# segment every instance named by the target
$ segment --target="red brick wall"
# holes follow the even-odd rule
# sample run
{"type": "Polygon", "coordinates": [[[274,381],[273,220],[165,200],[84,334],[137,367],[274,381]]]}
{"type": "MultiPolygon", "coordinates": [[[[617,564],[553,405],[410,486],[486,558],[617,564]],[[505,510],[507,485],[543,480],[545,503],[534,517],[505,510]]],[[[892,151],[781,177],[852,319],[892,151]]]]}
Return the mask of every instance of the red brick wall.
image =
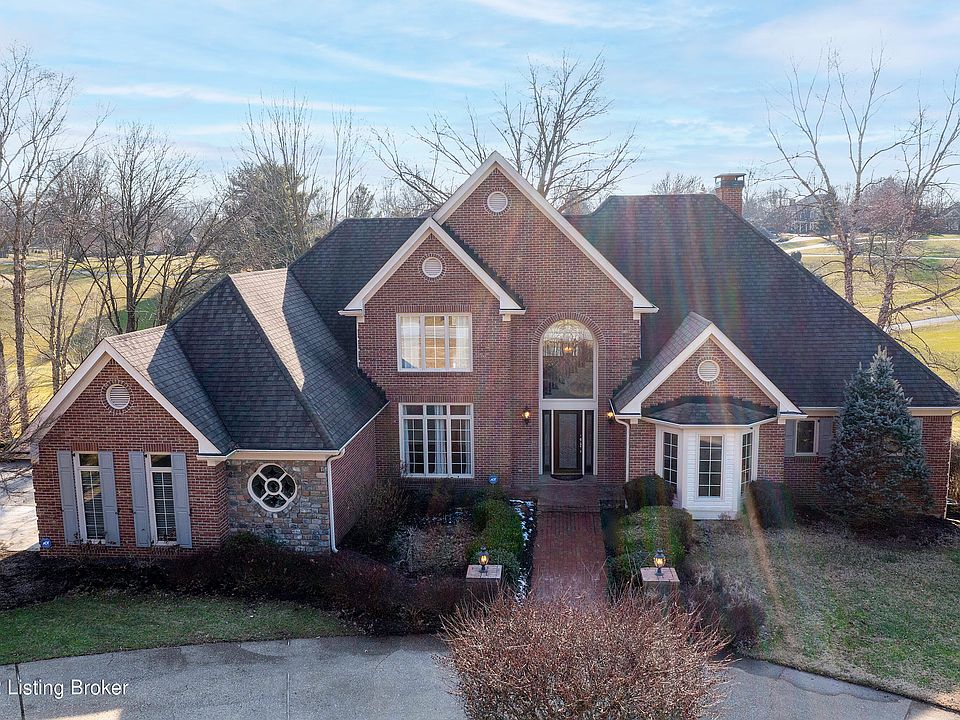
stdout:
{"type": "Polygon", "coordinates": [[[182,452],[186,453],[193,548],[217,546],[227,534],[226,485],[223,464],[212,467],[197,458],[198,442],[118,365],[111,360],[50,429],[39,445],[39,458],[32,468],[37,507],[39,535],[53,540],[52,554],[92,553],[99,555],[169,555],[184,551],[176,547],[136,548],[134,530],[128,452],[182,452]],[[58,450],[88,452],[111,451],[114,455],[121,546],[117,547],[65,545],[56,454],[58,450]],[[127,409],[120,411],[110,408],[105,401],[105,389],[116,382],[129,388],[131,401],[127,409]]]}
{"type": "Polygon", "coordinates": [[[641,421],[630,426],[630,462],[629,473],[631,479],[656,472],[656,428],[653,424],[641,421]]]}
{"type": "Polygon", "coordinates": [[[335,540],[338,544],[355,523],[364,504],[365,499],[377,476],[377,435],[375,422],[371,422],[356,435],[347,445],[343,455],[331,461],[331,468],[335,530],[335,540]]]}
{"type": "MultiPolygon", "coordinates": [[[[945,514],[949,465],[949,455],[951,432],[951,416],[924,416],[922,420],[922,443],[930,472],[930,484],[933,501],[933,509],[932,513],[939,516],[945,514]]],[[[784,458],[784,479],[789,485],[795,500],[807,503],[815,503],[818,497],[818,486],[821,480],[820,469],[825,457],[819,456],[797,456],[784,458]]]]}
{"type": "MultiPolygon", "coordinates": [[[[535,478],[540,472],[539,421],[536,416],[540,398],[539,361],[542,333],[556,320],[575,319],[589,327],[598,342],[597,476],[603,480],[622,480],[624,473],[624,427],[604,421],[611,394],[629,374],[631,365],[640,352],[640,325],[633,317],[631,300],[568,238],[498,171],[494,171],[462,204],[446,222],[521,298],[527,314],[514,317],[509,326],[508,344],[503,347],[506,377],[484,389],[504,412],[496,420],[496,444],[511,450],[502,459],[509,463],[510,477],[522,480],[535,478]],[[508,209],[496,216],[486,208],[486,197],[497,189],[509,197],[508,209]],[[535,415],[529,424],[523,423],[519,411],[528,406],[535,415]]],[[[489,361],[475,353],[475,365],[489,361]]]]}
{"type": "Polygon", "coordinates": [[[708,339],[706,343],[700,348],[669,377],[643,404],[645,409],[686,396],[720,396],[733,397],[770,407],[775,407],[775,403],[742,371],[712,339],[708,339]],[[700,363],[708,359],[713,360],[720,365],[720,374],[717,380],[708,383],[700,379],[697,373],[697,369],[700,363]]]}

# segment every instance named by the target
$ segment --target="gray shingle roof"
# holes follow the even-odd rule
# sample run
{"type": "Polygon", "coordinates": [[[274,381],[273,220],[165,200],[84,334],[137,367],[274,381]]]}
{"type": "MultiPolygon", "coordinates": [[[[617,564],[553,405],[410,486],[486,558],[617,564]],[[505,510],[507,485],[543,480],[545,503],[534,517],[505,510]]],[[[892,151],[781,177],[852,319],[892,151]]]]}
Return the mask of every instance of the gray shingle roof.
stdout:
{"type": "Polygon", "coordinates": [[[618,412],[672,362],[705,330],[711,325],[710,321],[696,313],[690,312],[671,337],[663,347],[646,367],[620,390],[615,394],[613,399],[614,407],[618,412]]]}
{"type": "Polygon", "coordinates": [[[860,363],[868,363],[879,345],[889,349],[899,380],[915,406],[957,406],[960,402],[957,392],[899,344],[712,195],[611,197],[590,215],[570,217],[571,222],[661,311],[643,317],[642,359],[634,374],[642,374],[690,312],[697,312],[717,325],[760,369],[785,394],[802,407],[833,407],[841,405],[844,386],[860,363]]]}
{"type": "Polygon", "coordinates": [[[731,398],[693,396],[680,398],[670,403],[651,408],[644,413],[645,417],[681,425],[748,425],[776,417],[777,413],[775,409],[761,406],[731,398]]]}
{"type": "Polygon", "coordinates": [[[199,429],[202,434],[222,452],[228,452],[232,447],[232,442],[216,410],[195,375],[173,332],[166,325],[141,331],[107,338],[107,342],[111,345],[132,365],[172,404],[199,429]]]}
{"type": "Polygon", "coordinates": [[[341,448],[385,403],[384,396],[357,370],[355,360],[348,356],[329,330],[292,274],[285,269],[244,273],[230,276],[244,302],[285,369],[325,443],[324,449],[341,448]]]}

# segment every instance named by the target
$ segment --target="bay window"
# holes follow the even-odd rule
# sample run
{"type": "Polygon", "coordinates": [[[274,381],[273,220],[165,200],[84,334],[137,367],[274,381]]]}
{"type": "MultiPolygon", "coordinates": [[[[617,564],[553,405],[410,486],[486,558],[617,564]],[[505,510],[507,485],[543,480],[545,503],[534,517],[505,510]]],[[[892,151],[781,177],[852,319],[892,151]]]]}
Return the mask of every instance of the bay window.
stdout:
{"type": "Polygon", "coordinates": [[[472,404],[401,404],[401,438],[402,458],[406,473],[414,476],[468,477],[473,475],[473,455],[472,404]]]}
{"type": "Polygon", "coordinates": [[[753,454],[754,432],[744,433],[741,440],[741,488],[753,479],[753,454]]]}
{"type": "Polygon", "coordinates": [[[721,497],[722,473],[723,435],[700,435],[699,440],[699,454],[698,493],[699,497],[721,497]]]}
{"type": "Polygon", "coordinates": [[[662,477],[668,483],[676,487],[678,479],[679,443],[679,435],[665,430],[662,435],[662,477]]]}
{"type": "Polygon", "coordinates": [[[471,316],[467,314],[401,314],[397,316],[398,369],[402,371],[470,371],[472,364],[472,345],[471,316]]]}

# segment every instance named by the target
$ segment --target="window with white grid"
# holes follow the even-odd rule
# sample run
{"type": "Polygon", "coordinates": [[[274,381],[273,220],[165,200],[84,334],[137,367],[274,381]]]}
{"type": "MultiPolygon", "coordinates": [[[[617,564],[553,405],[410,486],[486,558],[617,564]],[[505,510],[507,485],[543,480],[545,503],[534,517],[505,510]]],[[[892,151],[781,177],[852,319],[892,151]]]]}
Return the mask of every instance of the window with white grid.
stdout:
{"type": "Polygon", "coordinates": [[[82,539],[86,541],[100,542],[105,540],[105,526],[98,453],[80,453],[76,456],[76,475],[80,512],[82,539]]]}
{"type": "Polygon", "coordinates": [[[402,314],[397,316],[398,350],[398,368],[403,371],[470,371],[472,364],[471,316],[467,314],[402,314]]]}
{"type": "Polygon", "coordinates": [[[175,542],[177,538],[173,489],[173,479],[171,458],[169,454],[154,454],[149,456],[149,490],[153,519],[154,541],[160,543],[175,542]]]}
{"type": "Polygon", "coordinates": [[[699,474],[698,493],[700,497],[721,497],[723,437],[719,435],[701,435],[699,441],[699,474]]]}
{"type": "Polygon", "coordinates": [[[421,476],[468,477],[473,475],[472,406],[464,404],[402,404],[401,409],[401,421],[402,459],[407,474],[421,476]]]}
{"type": "Polygon", "coordinates": [[[677,486],[678,474],[679,444],[679,436],[675,433],[663,431],[663,479],[674,486],[677,486]]]}

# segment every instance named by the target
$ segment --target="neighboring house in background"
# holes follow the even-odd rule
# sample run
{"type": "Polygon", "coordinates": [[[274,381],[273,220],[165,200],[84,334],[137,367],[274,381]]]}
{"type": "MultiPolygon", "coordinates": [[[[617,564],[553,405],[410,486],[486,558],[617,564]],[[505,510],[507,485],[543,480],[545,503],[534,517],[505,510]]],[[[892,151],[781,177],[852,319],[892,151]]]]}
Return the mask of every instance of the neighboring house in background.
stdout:
{"type": "Polygon", "coordinates": [[[743,485],[759,477],[786,481],[800,497],[812,498],[847,378],[881,346],[887,347],[922,429],[938,514],[945,510],[951,420],[960,400],[952,388],[725,205],[738,206],[743,183],[714,195],[611,197],[590,214],[563,217],[499,156],[493,155],[429,218],[345,220],[288,268],[226,277],[170,325],[107,339],[84,362],[38,417],[34,469],[40,533],[54,542],[50,552],[69,553],[90,542],[103,554],[159,554],[219,544],[231,531],[252,530],[307,552],[334,548],[354,522],[374,477],[404,467],[406,483],[428,488],[445,478],[462,487],[481,488],[495,475],[513,495],[534,494],[542,482],[595,483],[616,500],[626,479],[657,472],[677,488],[677,503],[701,519],[738,513],[743,485]]]}
{"type": "Polygon", "coordinates": [[[800,235],[827,235],[831,232],[824,218],[817,198],[813,195],[809,195],[802,198],[791,200],[788,206],[784,207],[781,215],[784,219],[784,231],[800,235]]]}

